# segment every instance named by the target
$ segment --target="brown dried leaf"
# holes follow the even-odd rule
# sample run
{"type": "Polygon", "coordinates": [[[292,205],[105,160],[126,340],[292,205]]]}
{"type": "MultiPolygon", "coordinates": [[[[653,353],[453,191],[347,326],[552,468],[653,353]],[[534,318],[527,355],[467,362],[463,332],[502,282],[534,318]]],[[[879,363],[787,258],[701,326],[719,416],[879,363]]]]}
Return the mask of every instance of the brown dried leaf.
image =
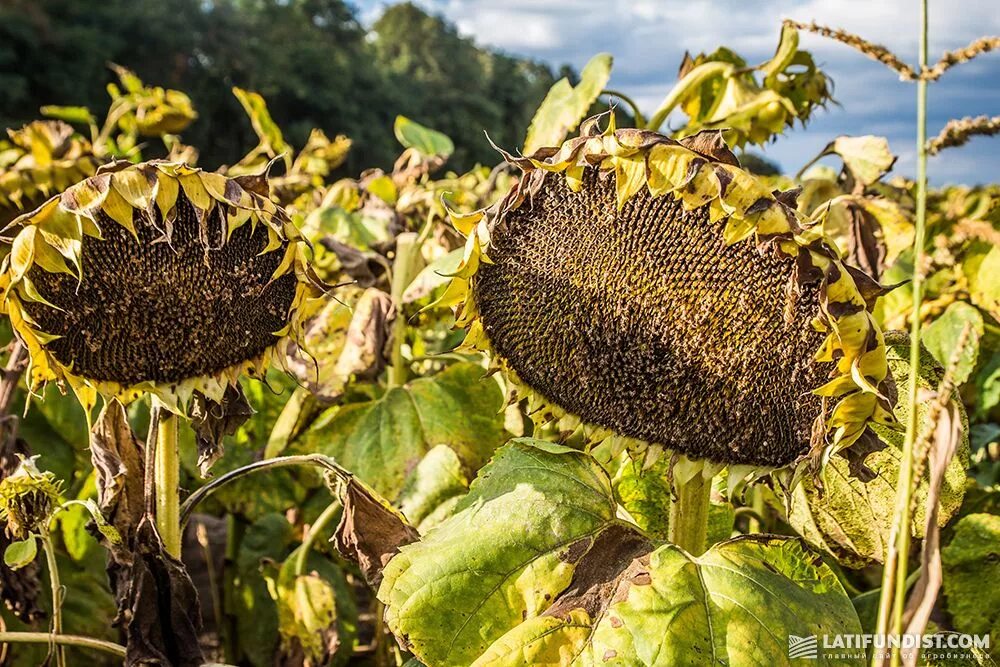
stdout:
{"type": "Polygon", "coordinates": [[[199,454],[198,463],[201,475],[205,477],[210,476],[210,468],[223,454],[225,436],[231,435],[255,413],[250,405],[241,387],[229,386],[220,403],[206,397],[199,391],[194,392],[189,413],[194,430],[199,454]]]}
{"type": "Polygon", "coordinates": [[[135,437],[128,423],[124,407],[116,400],[111,400],[105,405],[92,429],[90,436],[91,457],[96,474],[99,507],[104,518],[126,539],[133,535],[141,520],[144,509],[144,495],[143,488],[144,474],[143,451],[142,446],[135,437]]]}
{"type": "MultiPolygon", "coordinates": [[[[909,598],[905,612],[906,634],[922,634],[927,626],[942,584],[942,560],[940,550],[940,530],[937,519],[941,491],[948,464],[955,455],[962,438],[962,421],[958,406],[954,401],[948,401],[939,415],[928,457],[930,477],[926,507],[925,536],[921,553],[921,574],[909,598]]],[[[917,651],[903,657],[905,667],[915,667],[917,651]]]]}
{"type": "Polygon", "coordinates": [[[182,562],[167,554],[151,521],[147,517],[138,526],[133,549],[119,549],[112,552],[113,562],[109,566],[109,574],[119,611],[114,624],[123,626],[126,636],[126,652],[125,667],[201,667],[205,661],[198,640],[201,630],[201,620],[198,594],[182,562]]]}
{"type": "Polygon", "coordinates": [[[361,482],[352,478],[346,484],[341,494],[344,508],[334,539],[337,548],[344,557],[358,565],[367,582],[376,590],[381,583],[383,568],[402,546],[417,541],[420,535],[390,504],[361,482]]]}

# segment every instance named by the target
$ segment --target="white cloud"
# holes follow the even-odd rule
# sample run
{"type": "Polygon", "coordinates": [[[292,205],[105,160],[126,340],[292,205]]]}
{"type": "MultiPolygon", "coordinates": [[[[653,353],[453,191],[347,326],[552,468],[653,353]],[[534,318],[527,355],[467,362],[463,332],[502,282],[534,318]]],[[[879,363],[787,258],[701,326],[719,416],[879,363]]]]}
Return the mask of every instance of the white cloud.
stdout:
{"type": "MultiPolygon", "coordinates": [[[[418,0],[420,5],[447,18],[478,43],[558,65],[566,63],[580,69],[595,52],[608,51],[616,58],[611,86],[633,95],[645,112],[652,112],[676,79],[676,71],[684,52],[712,51],[717,45],[728,45],[752,62],[765,61],[774,51],[783,18],[817,22],[843,28],[891,48],[908,62],[917,59],[918,4],[915,0],[654,0],[581,0],[570,2],[527,0],[418,0]]],[[[805,161],[836,134],[885,134],[900,157],[896,171],[913,174],[914,86],[900,82],[894,73],[846,47],[806,33],[800,39],[836,83],[835,96],[842,105],[819,114],[806,130],[796,129],[765,150],[790,169],[805,161]]],[[[1000,112],[1000,54],[991,54],[976,62],[957,68],[930,90],[930,130],[933,134],[950,117],[1000,112]]],[[[999,0],[932,0],[930,43],[931,61],[945,50],[963,46],[979,35],[1000,33],[999,0]]],[[[1000,170],[1000,152],[988,148],[990,139],[980,139],[974,144],[932,162],[931,173],[935,182],[995,180],[1000,170]]],[[[382,0],[367,0],[361,4],[365,20],[373,19],[387,3],[382,0]]]]}

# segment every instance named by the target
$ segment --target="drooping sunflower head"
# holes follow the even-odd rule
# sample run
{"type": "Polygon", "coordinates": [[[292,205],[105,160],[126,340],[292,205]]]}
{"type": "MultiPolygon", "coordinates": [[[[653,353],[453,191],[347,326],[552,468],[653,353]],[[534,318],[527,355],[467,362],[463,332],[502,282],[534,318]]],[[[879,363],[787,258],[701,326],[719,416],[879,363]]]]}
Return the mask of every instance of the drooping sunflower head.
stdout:
{"type": "Polygon", "coordinates": [[[35,463],[36,457],[22,458],[18,468],[0,482],[0,520],[6,521],[6,533],[14,539],[24,540],[33,532],[39,532],[45,529],[59,498],[62,483],[50,472],[40,470],[35,463]]]}
{"type": "Polygon", "coordinates": [[[877,442],[867,426],[873,421],[893,425],[891,376],[887,372],[884,339],[870,312],[880,288],[873,280],[842,264],[814,222],[799,218],[788,195],[774,193],[740,167],[717,133],[703,133],[679,142],[650,131],[599,129],[596,118],[584,124],[580,137],[527,157],[504,156],[524,171],[521,181],[495,206],[469,215],[453,215],[454,224],[467,236],[465,259],[444,298],[458,306],[458,322],[469,329],[467,344],[486,350],[525,396],[536,422],[557,420],[565,430],[581,427],[591,442],[608,441],[614,454],[624,448],[650,455],[665,449],[691,460],[771,470],[811,461],[815,469],[834,452],[860,454],[855,471],[864,476],[863,453],[877,442]]]}
{"type": "Polygon", "coordinates": [[[195,390],[218,401],[242,374],[262,375],[276,346],[299,334],[307,300],[320,296],[321,286],[305,263],[305,242],[283,212],[268,199],[266,179],[260,176],[231,178],[175,163],[156,161],[134,165],[116,162],[11,223],[16,232],[0,275],[4,306],[16,333],[31,353],[30,382],[33,390],[50,381],[68,382],[88,408],[99,394],[126,402],[150,391],[172,406],[185,405],[195,390]]]}

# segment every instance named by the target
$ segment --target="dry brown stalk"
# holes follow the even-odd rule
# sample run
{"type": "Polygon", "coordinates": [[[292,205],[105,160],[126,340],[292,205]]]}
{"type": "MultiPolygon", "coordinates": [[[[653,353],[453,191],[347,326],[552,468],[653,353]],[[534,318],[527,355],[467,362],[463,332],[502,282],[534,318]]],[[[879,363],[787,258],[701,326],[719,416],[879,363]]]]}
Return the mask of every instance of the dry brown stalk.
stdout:
{"type": "Polygon", "coordinates": [[[914,81],[919,78],[916,71],[885,47],[868,41],[854,34],[844,30],[820,25],[815,22],[806,23],[789,20],[785,20],[785,24],[801,30],[820,35],[844,44],[885,65],[899,74],[901,80],[908,81],[914,81]]]}
{"type": "Polygon", "coordinates": [[[949,120],[937,136],[927,142],[927,150],[929,154],[934,155],[946,148],[964,145],[971,137],[976,135],[989,136],[1000,133],[1000,116],[988,117],[984,115],[977,117],[969,117],[949,120]]]}
{"type": "Polygon", "coordinates": [[[980,55],[1000,48],[1000,36],[986,36],[977,39],[964,48],[946,52],[939,61],[932,66],[923,70],[921,77],[929,81],[937,80],[947,70],[953,66],[967,62],[980,55]]]}

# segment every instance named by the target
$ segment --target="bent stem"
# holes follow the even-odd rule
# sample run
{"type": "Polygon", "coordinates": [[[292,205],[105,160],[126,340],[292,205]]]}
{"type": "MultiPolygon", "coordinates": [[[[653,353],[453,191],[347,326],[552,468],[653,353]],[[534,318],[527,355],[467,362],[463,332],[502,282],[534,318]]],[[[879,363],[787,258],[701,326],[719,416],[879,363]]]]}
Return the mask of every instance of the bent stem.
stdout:
{"type": "Polygon", "coordinates": [[[69,635],[56,635],[39,632],[12,632],[0,631],[0,645],[20,643],[51,643],[61,646],[73,646],[93,649],[103,651],[122,658],[126,656],[126,648],[118,644],[85,636],[69,635]]]}
{"type": "Polygon", "coordinates": [[[155,492],[155,508],[156,526],[165,549],[173,557],[179,559],[181,554],[181,535],[179,517],[179,457],[177,441],[177,417],[162,406],[158,398],[153,397],[154,408],[159,410],[156,439],[154,478],[155,492]]]}
{"type": "Polygon", "coordinates": [[[55,649],[57,667],[65,667],[66,663],[65,649],[61,646],[53,646],[57,643],[54,638],[62,634],[62,590],[53,542],[47,529],[41,532],[40,538],[46,558],[50,583],[52,602],[52,615],[51,634],[47,636],[50,642],[50,647],[55,649]]]}
{"type": "Polygon", "coordinates": [[[325,528],[331,521],[339,516],[343,507],[339,500],[335,500],[325,509],[310,527],[309,531],[297,551],[294,569],[294,574],[297,576],[304,574],[309,554],[313,546],[322,533],[325,528]]]}
{"type": "Polygon", "coordinates": [[[670,504],[668,531],[668,541],[694,556],[703,555],[707,546],[708,511],[711,487],[711,483],[700,472],[684,483],[676,483],[676,496],[670,504]]]}
{"type": "Polygon", "coordinates": [[[717,62],[708,62],[694,68],[685,75],[671,90],[646,125],[646,129],[657,132],[669,115],[685,96],[706,80],[717,75],[725,76],[731,73],[735,67],[731,63],[717,62]]]}
{"type": "Polygon", "coordinates": [[[310,465],[322,468],[344,481],[352,477],[351,473],[342,467],[333,458],[320,454],[307,454],[281,457],[259,461],[233,470],[213,480],[201,487],[187,498],[180,510],[180,527],[186,525],[195,507],[202,501],[221,487],[236,480],[260,471],[300,465],[310,465]]]}

